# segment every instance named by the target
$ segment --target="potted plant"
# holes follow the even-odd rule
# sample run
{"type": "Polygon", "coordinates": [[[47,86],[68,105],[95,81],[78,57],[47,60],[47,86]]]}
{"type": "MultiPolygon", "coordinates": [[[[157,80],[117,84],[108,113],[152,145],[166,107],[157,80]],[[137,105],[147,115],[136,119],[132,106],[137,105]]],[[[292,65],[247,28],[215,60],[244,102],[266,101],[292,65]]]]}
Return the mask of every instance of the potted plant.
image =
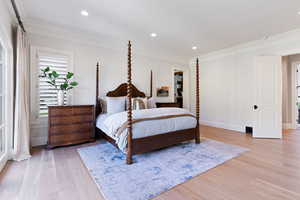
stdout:
{"type": "Polygon", "coordinates": [[[46,68],[41,70],[42,74],[39,76],[48,79],[47,83],[54,87],[57,91],[57,104],[60,105],[64,105],[64,98],[66,91],[68,91],[72,89],[78,85],[79,84],[75,81],[71,81],[74,75],[75,74],[71,72],[67,72],[67,74],[63,77],[55,71],[54,70],[52,71],[51,72],[50,67],[46,67],[46,68]],[[61,83],[58,83],[57,81],[58,79],[62,79],[65,80],[61,83]]]}

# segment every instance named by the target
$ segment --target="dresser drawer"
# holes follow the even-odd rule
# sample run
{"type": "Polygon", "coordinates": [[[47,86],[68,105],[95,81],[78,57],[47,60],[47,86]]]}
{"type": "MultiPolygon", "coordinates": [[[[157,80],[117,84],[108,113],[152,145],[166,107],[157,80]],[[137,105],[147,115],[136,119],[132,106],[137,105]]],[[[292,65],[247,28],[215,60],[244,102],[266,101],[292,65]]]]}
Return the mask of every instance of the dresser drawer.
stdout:
{"type": "Polygon", "coordinates": [[[79,123],[88,122],[93,122],[94,118],[91,114],[87,115],[80,115],[66,116],[62,116],[52,117],[50,121],[50,124],[53,125],[66,125],[79,123]]]}
{"type": "Polygon", "coordinates": [[[52,107],[52,106],[48,108],[49,112],[49,117],[60,116],[68,116],[72,115],[73,111],[73,107],[66,107],[62,106],[52,107]]]}
{"type": "Polygon", "coordinates": [[[73,124],[63,125],[59,125],[51,126],[49,131],[51,135],[60,135],[67,134],[65,135],[75,134],[79,134],[83,132],[85,132],[92,131],[93,127],[93,122],[89,122],[91,123],[81,123],[73,124]]]}
{"type": "Polygon", "coordinates": [[[85,106],[81,107],[77,106],[52,106],[50,107],[49,108],[49,116],[65,116],[76,115],[89,114],[93,114],[94,110],[94,107],[92,106],[85,106]]]}
{"type": "Polygon", "coordinates": [[[73,114],[76,115],[88,114],[92,114],[93,112],[93,107],[82,107],[78,108],[73,108],[73,114]]]}
{"type": "Polygon", "coordinates": [[[95,126],[94,105],[83,105],[81,106],[78,105],[74,106],[49,106],[48,129],[48,148],[66,145],[75,144],[91,141],[94,141],[95,126]]]}
{"type": "Polygon", "coordinates": [[[79,143],[85,141],[89,141],[91,139],[89,135],[87,134],[73,134],[75,135],[70,135],[67,137],[64,135],[56,135],[51,137],[51,142],[52,146],[62,145],[66,145],[73,144],[78,142],[79,143]]]}

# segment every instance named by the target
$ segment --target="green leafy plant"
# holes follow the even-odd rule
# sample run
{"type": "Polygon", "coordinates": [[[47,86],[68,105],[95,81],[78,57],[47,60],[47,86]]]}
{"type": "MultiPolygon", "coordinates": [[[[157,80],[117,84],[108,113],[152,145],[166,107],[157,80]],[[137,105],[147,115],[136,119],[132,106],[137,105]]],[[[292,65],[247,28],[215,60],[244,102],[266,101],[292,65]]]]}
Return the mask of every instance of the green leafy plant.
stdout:
{"type": "Polygon", "coordinates": [[[41,70],[42,74],[41,73],[40,77],[46,78],[48,79],[47,83],[48,83],[54,87],[54,88],[58,90],[67,91],[72,89],[77,86],[78,86],[78,83],[75,81],[71,81],[71,80],[75,73],[69,72],[63,77],[55,71],[51,71],[50,68],[51,67],[45,67],[47,68],[41,70]],[[57,84],[57,79],[61,78],[65,81],[64,82],[59,84],[58,82],[57,84]]]}
{"type": "Polygon", "coordinates": [[[300,103],[298,101],[296,104],[298,108],[299,110],[300,108],[300,103]]]}

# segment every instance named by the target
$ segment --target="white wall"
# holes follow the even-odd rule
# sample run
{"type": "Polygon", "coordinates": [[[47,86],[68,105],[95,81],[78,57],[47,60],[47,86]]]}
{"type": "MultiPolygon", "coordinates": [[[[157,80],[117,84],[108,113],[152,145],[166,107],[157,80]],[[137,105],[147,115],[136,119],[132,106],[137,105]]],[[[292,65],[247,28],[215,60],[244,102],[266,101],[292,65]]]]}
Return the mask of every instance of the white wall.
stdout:
{"type": "MultiPolygon", "coordinates": [[[[205,55],[200,57],[200,113],[201,123],[204,124],[240,131],[244,131],[246,126],[253,126],[253,120],[254,90],[254,57],[262,55],[288,55],[298,53],[300,53],[300,30],[298,30],[270,37],[266,40],[256,41],[215,52],[205,55]]],[[[194,93],[195,84],[193,80],[191,83],[191,105],[194,109],[195,100],[194,93]]],[[[194,65],[195,57],[190,61],[191,75],[194,75],[195,63],[194,65]]],[[[192,76],[190,80],[194,79],[192,76]]]]}
{"type": "MultiPolygon", "coordinates": [[[[65,39],[57,38],[34,33],[34,30],[29,29],[30,42],[32,46],[41,47],[45,47],[62,51],[67,51],[73,53],[74,61],[74,67],[75,79],[79,82],[79,86],[74,91],[73,96],[74,104],[94,104],[95,98],[96,62],[100,60],[100,96],[104,96],[109,91],[114,89],[120,84],[127,81],[127,45],[125,41],[124,48],[119,50],[115,50],[94,45],[85,44],[81,41],[72,41],[65,39]]],[[[153,70],[153,95],[156,96],[156,88],[163,86],[170,86],[170,97],[156,98],[157,101],[162,102],[172,102],[174,97],[173,94],[173,68],[179,68],[189,71],[188,62],[185,66],[181,63],[167,61],[160,58],[156,58],[140,55],[136,52],[133,44],[133,56],[132,60],[133,68],[133,82],[137,88],[149,95],[150,93],[150,70],[153,70]]],[[[32,145],[41,145],[46,143],[47,129],[47,123],[38,123],[32,122],[31,131],[31,139],[32,145]]],[[[188,92],[186,94],[186,98],[190,98],[188,92]]]]}

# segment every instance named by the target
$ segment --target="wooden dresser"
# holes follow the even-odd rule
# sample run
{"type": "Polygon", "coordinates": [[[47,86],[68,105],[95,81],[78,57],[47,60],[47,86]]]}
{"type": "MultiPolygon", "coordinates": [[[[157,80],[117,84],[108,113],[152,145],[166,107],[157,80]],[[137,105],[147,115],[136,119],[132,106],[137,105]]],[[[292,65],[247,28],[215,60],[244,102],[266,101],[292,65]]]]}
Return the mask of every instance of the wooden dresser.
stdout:
{"type": "Polygon", "coordinates": [[[180,105],[181,104],[174,102],[157,102],[156,105],[158,108],[163,107],[178,107],[179,109],[180,105]]]}
{"type": "Polygon", "coordinates": [[[71,106],[49,106],[48,109],[48,143],[47,147],[50,148],[67,145],[83,143],[84,142],[90,142],[95,140],[95,116],[94,105],[73,105],[71,106]]]}

